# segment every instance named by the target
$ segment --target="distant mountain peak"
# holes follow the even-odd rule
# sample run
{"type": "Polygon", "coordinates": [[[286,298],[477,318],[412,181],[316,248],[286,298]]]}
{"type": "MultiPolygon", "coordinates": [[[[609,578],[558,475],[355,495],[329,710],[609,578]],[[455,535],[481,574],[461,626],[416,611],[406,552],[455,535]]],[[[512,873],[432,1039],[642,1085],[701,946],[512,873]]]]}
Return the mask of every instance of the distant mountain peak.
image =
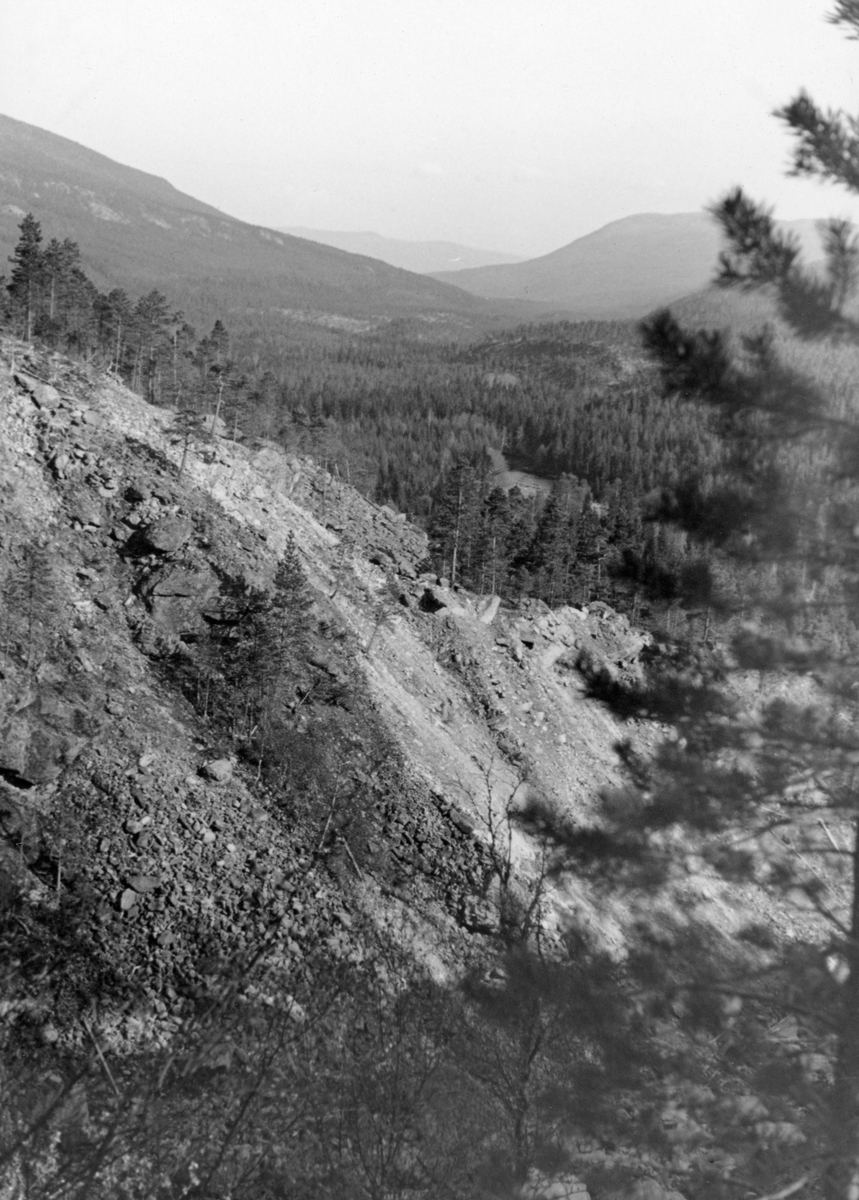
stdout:
{"type": "Polygon", "coordinates": [[[420,274],[431,274],[450,268],[454,263],[463,268],[467,268],[519,262],[522,258],[499,251],[482,249],[444,240],[421,240],[417,241],[387,237],[373,231],[345,231],[323,230],[305,227],[284,227],[283,232],[350,252],[376,258],[391,265],[420,274]]]}

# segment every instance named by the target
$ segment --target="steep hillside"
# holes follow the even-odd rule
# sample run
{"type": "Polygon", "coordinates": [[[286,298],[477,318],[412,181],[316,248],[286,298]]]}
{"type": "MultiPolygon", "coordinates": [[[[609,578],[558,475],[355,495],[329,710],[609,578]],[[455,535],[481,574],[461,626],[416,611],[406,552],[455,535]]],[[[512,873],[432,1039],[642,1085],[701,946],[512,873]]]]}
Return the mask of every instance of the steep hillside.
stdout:
{"type": "MultiPolygon", "coordinates": [[[[682,214],[642,214],[618,220],[547,255],[520,263],[452,272],[435,272],[435,277],[482,296],[497,298],[520,298],[555,304],[575,318],[625,319],[643,316],[652,309],[702,288],[712,277],[721,241],[714,221],[704,213],[682,214]]],[[[783,223],[795,233],[812,259],[820,257],[820,244],[813,220],[783,223]]]]}
{"type": "MultiPolygon", "coordinates": [[[[690,843],[663,899],[550,870],[550,852],[526,814],[551,812],[577,829],[596,829],[597,793],[623,782],[620,756],[649,755],[665,731],[644,720],[622,722],[594,695],[642,678],[649,638],[602,604],[554,609],[535,601],[514,607],[452,587],[425,569],[426,536],[312,463],[260,440],[246,446],[142,401],[111,379],[7,338],[0,346],[0,942],[5,969],[0,1005],[0,1186],[3,1196],[262,1200],[406,1193],[427,1200],[446,1193],[474,1200],[682,1200],[672,1186],[699,1197],[726,1172],[757,1170],[762,1102],[745,1091],[754,1032],[772,1056],[795,1062],[800,1044],[751,1015],[733,1043],[681,1026],[651,970],[653,947],[673,947],[667,931],[700,921],[708,963],[729,952],[761,963],[761,928],[796,937],[814,927],[809,910],[780,913],[754,885],[721,885],[690,843]],[[634,948],[642,936],[644,976],[629,995],[634,948]],[[759,941],[738,936],[752,918],[759,941]]],[[[794,1134],[790,1107],[777,1100],[779,1129],[794,1134]]]]}
{"type": "MultiPolygon", "coordinates": [[[[540,853],[510,821],[510,810],[538,796],[587,821],[596,789],[620,779],[614,747],[622,729],[602,706],[583,697],[588,673],[634,674],[644,638],[605,609],[504,612],[493,597],[473,597],[423,573],[424,536],[313,465],[264,443],[251,447],[174,429],[170,411],[149,407],[114,382],[7,340],[0,352],[3,625],[0,637],[0,883],[5,902],[0,938],[9,970],[2,1005],[3,1087],[17,1098],[3,1129],[3,1186],[83,1160],[104,1181],[87,1195],[147,1194],[159,1169],[179,1196],[191,1147],[207,1169],[241,1174],[245,1145],[280,1154],[288,1133],[274,1135],[270,1104],[285,1122],[284,1073],[304,1039],[360,986],[360,963],[405,955],[422,979],[450,982],[491,952],[511,889],[525,898],[540,879],[540,853]],[[297,551],[307,612],[286,646],[284,709],[264,740],[241,723],[256,694],[253,680],[237,684],[232,646],[278,579],[278,561],[297,551]],[[126,1149],[100,1166],[93,1157],[101,1136],[126,1149]],[[263,1054],[266,1087],[247,1090],[263,1054]],[[145,1109],[161,1160],[136,1118],[145,1109]],[[232,1118],[245,1123],[240,1145],[231,1146],[232,1118]],[[44,1147],[40,1129],[59,1130],[44,1147]]],[[[572,882],[554,897],[556,929],[572,921],[614,954],[623,942],[614,906],[572,882]]],[[[312,1097],[328,1077],[314,1058],[312,1097]]],[[[484,1141],[502,1128],[489,1107],[484,1141]]]]}
{"type": "Polygon", "coordinates": [[[362,232],[322,230],[304,227],[283,227],[281,232],[339,248],[348,252],[376,258],[400,268],[419,273],[452,271],[521,261],[521,257],[496,251],[480,249],[448,241],[415,241],[385,237],[371,231],[362,232]]]}
{"type": "Polygon", "coordinates": [[[30,210],[42,222],[45,237],[70,238],[79,244],[85,269],[101,289],[119,286],[136,295],[155,286],[184,308],[192,321],[243,313],[250,307],[269,315],[295,309],[297,313],[331,313],[370,318],[436,313],[460,320],[479,316],[487,307],[457,288],[392,268],[381,262],[241,222],[177,190],[166,181],[125,166],[69,140],[5,116],[0,116],[0,254],[5,261],[17,241],[19,220],[30,210]]]}
{"type": "Polygon", "coordinates": [[[342,702],[350,691],[369,703],[360,718],[380,721],[391,741],[387,750],[427,796],[438,793],[470,814],[472,827],[485,824],[491,797],[503,802],[523,782],[585,815],[596,788],[616,777],[613,745],[620,731],[601,707],[585,701],[577,663],[584,652],[590,663],[608,655],[614,671],[633,670],[645,638],[603,607],[551,611],[540,603],[505,613],[496,598],[471,596],[422,571],[427,539],[390,510],[373,505],[306,459],[289,456],[267,442],[250,448],[219,438],[192,444],[172,428],[172,412],[152,407],[110,381],[93,379],[73,368],[54,370],[55,386],[39,383],[50,363],[23,361],[7,343],[3,374],[4,466],[5,712],[0,767],[5,784],[29,802],[93,755],[113,756],[123,737],[175,741],[188,722],[180,770],[196,769],[205,748],[191,746],[200,726],[177,696],[156,715],[210,626],[229,619],[235,587],[266,587],[290,537],[294,537],[311,589],[314,632],[308,644],[309,684],[322,690],[303,699],[299,723],[348,714],[361,706],[342,702]],[[39,583],[38,615],[27,610],[30,581],[39,583]],[[59,646],[66,659],[50,667],[59,646]]]}

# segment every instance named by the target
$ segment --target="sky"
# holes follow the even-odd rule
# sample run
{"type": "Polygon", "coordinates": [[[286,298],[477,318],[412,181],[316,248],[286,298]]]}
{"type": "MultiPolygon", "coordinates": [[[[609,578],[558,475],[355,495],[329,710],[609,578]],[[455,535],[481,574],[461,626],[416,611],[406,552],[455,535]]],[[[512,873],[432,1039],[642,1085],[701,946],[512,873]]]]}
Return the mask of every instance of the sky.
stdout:
{"type": "Polygon", "coordinates": [[[833,187],[787,178],[791,138],[771,113],[804,86],[820,104],[859,112],[859,45],[825,22],[827,3],[816,0],[428,0],[31,0],[0,5],[0,112],[67,137],[124,163],[166,178],[180,190],[254,224],[368,231],[411,240],[448,240],[529,257],[549,252],[615,219],[641,212],[699,211],[738,182],[786,219],[859,214],[859,203],[833,187]]]}

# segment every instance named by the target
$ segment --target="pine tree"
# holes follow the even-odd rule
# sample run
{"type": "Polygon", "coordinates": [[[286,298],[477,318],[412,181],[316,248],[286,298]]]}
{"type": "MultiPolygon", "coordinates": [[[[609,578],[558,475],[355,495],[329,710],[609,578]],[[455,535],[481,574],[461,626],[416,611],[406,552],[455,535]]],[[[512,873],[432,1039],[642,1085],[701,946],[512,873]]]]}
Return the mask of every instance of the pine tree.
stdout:
{"type": "Polygon", "coordinates": [[[39,308],[44,280],[44,259],[41,247],[42,240],[41,225],[29,212],[19,226],[20,238],[9,261],[12,265],[11,277],[7,289],[23,318],[23,335],[26,341],[32,341],[35,321],[39,308]]]}
{"type": "Polygon", "coordinates": [[[183,325],[182,314],[170,310],[168,300],[158,291],[154,289],[139,299],[133,310],[130,333],[130,339],[135,346],[135,356],[130,385],[138,390],[150,403],[161,403],[163,376],[170,373],[174,329],[183,325]]]}
{"type": "Polygon", "coordinates": [[[45,310],[37,330],[39,335],[55,341],[70,328],[75,328],[78,338],[92,314],[92,298],[90,294],[94,289],[83,273],[80,266],[80,253],[78,245],[68,238],[61,243],[53,237],[45,250],[42,262],[45,292],[45,310]]]}
{"type": "Polygon", "coordinates": [[[495,487],[486,499],[483,510],[481,560],[482,567],[479,585],[480,591],[496,593],[506,589],[512,556],[510,541],[512,518],[512,511],[508,493],[495,487]]]}
{"type": "Polygon", "coordinates": [[[283,725],[288,704],[294,697],[296,674],[301,663],[310,626],[310,610],[313,600],[294,537],[291,532],[276,570],[271,591],[242,592],[235,599],[239,615],[236,635],[225,647],[225,674],[233,695],[233,723],[236,732],[253,742],[259,749],[261,762],[270,758],[283,725]]]}
{"type": "Polygon", "coordinates": [[[530,552],[529,568],[537,580],[540,596],[551,606],[565,601],[568,597],[571,573],[576,562],[581,492],[576,488],[577,480],[563,476],[554,486],[541,514],[530,552]]]}
{"type": "MultiPolygon", "coordinates": [[[[859,332],[849,304],[857,282],[858,243],[844,222],[832,221],[823,230],[828,268],[824,277],[804,269],[796,242],[778,230],[771,212],[735,188],[713,210],[727,242],[716,279],[723,287],[760,288],[773,298],[782,324],[746,336],[738,347],[720,331],[685,331],[667,310],[643,324],[645,344],[659,363],[666,393],[709,406],[726,455],[719,484],[688,493],[671,516],[718,556],[733,587],[722,595],[722,637],[731,642],[717,653],[676,644],[659,686],[627,703],[629,711],[669,717],[679,734],[648,767],[626,756],[638,802],[615,800],[608,823],[625,855],[660,843],[663,860],[666,834],[685,829],[714,872],[739,883],[801,898],[829,932],[780,965],[782,987],[772,987],[777,967],[746,981],[747,999],[773,1010],[785,1003],[820,1031],[816,1050],[831,1055],[835,1084],[821,1083],[794,1106],[795,1120],[805,1122],[806,1149],[784,1159],[822,1188],[827,1200],[855,1200],[859,1193],[859,798],[855,786],[859,756],[859,634],[853,616],[859,592],[859,421],[852,409],[798,362],[797,347],[808,341],[836,347],[859,332]],[[835,978],[819,968],[811,994],[796,963],[821,962],[828,950],[835,978]],[[760,680],[761,694],[749,694],[749,673],[760,680]]],[[[819,109],[804,91],[776,114],[797,137],[793,173],[838,183],[859,194],[859,127],[855,118],[819,109]]],[[[840,0],[830,20],[859,36],[859,2],[840,0]]],[[[782,1075],[784,1104],[799,1095],[789,1073],[782,1075]]]]}
{"type": "Polygon", "coordinates": [[[119,373],[123,365],[132,319],[132,305],[124,290],[118,288],[105,295],[100,295],[96,301],[95,310],[97,325],[97,334],[101,351],[105,356],[110,370],[119,373]]]}
{"type": "Polygon", "coordinates": [[[485,451],[481,450],[474,454],[458,456],[443,478],[434,499],[429,532],[432,551],[441,564],[443,572],[448,573],[452,584],[471,580],[471,573],[480,544],[482,503],[489,489],[489,475],[490,465],[485,451]]]}
{"type": "Polygon", "coordinates": [[[0,607],[3,611],[5,649],[7,653],[14,647],[19,661],[29,670],[37,666],[45,655],[53,635],[58,609],[56,575],[49,531],[39,538],[30,538],[10,553],[6,574],[0,587],[0,607]]]}

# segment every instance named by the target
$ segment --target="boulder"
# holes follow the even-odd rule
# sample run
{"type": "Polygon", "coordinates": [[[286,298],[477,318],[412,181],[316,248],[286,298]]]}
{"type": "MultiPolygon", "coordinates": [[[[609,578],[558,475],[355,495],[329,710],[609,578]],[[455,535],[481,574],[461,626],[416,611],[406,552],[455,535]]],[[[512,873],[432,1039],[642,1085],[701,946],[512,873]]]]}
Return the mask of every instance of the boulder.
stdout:
{"type": "Polygon", "coordinates": [[[477,828],[477,823],[471,816],[452,806],[449,815],[450,820],[459,831],[468,834],[473,833],[477,828]]]}
{"type": "Polygon", "coordinates": [[[541,655],[540,662],[543,669],[548,670],[552,668],[568,651],[568,647],[562,644],[555,643],[546,648],[541,655]]]}
{"type": "Polygon", "coordinates": [[[176,566],[165,566],[148,577],[141,589],[141,595],[150,611],[155,625],[159,630],[174,637],[180,637],[185,634],[198,633],[204,626],[203,616],[213,619],[212,605],[218,595],[218,581],[211,569],[207,566],[195,569],[176,566]]]}
{"type": "Polygon", "coordinates": [[[16,382],[23,390],[27,391],[38,408],[56,408],[60,403],[61,397],[56,388],[24,373],[16,373],[14,377],[16,382]]]}
{"type": "Polygon", "coordinates": [[[161,886],[162,881],[160,876],[150,875],[133,875],[128,878],[127,882],[129,887],[139,894],[147,894],[155,890],[161,886]]]}
{"type": "Polygon", "coordinates": [[[29,703],[8,714],[4,722],[0,713],[0,771],[14,786],[25,787],[47,783],[57,778],[65,767],[76,759],[92,735],[97,731],[96,706],[77,703],[75,697],[66,697],[51,689],[44,689],[29,703]]]}
{"type": "Polygon", "coordinates": [[[478,607],[478,616],[480,621],[486,625],[490,625],[497,614],[500,604],[500,596],[496,595],[491,595],[481,602],[478,607]]]}
{"type": "Polygon", "coordinates": [[[163,554],[173,553],[182,547],[189,539],[193,531],[193,524],[189,519],[178,516],[166,516],[158,519],[145,527],[140,533],[140,537],[143,544],[148,551],[163,554]]]}
{"type": "Polygon", "coordinates": [[[231,778],[233,771],[233,764],[228,758],[221,758],[207,763],[202,767],[200,772],[203,777],[214,783],[225,783],[231,778]]]}
{"type": "Polygon", "coordinates": [[[759,1097],[753,1094],[744,1094],[733,1097],[725,1104],[726,1108],[732,1109],[737,1120],[744,1123],[752,1123],[765,1120],[769,1117],[769,1112],[759,1097]]]}
{"type": "Polygon", "coordinates": [[[103,522],[103,515],[101,505],[96,498],[85,491],[80,491],[69,502],[69,515],[72,520],[77,521],[84,526],[101,526],[103,522]]]}
{"type": "Polygon", "coordinates": [[[257,444],[250,461],[251,465],[266,481],[275,492],[282,492],[288,495],[291,494],[302,473],[300,461],[293,456],[286,456],[281,447],[272,442],[262,441],[257,444]]]}
{"type": "Polygon", "coordinates": [[[473,896],[462,897],[459,914],[460,923],[468,932],[486,935],[491,935],[497,931],[499,919],[498,912],[490,903],[473,896]]]}

